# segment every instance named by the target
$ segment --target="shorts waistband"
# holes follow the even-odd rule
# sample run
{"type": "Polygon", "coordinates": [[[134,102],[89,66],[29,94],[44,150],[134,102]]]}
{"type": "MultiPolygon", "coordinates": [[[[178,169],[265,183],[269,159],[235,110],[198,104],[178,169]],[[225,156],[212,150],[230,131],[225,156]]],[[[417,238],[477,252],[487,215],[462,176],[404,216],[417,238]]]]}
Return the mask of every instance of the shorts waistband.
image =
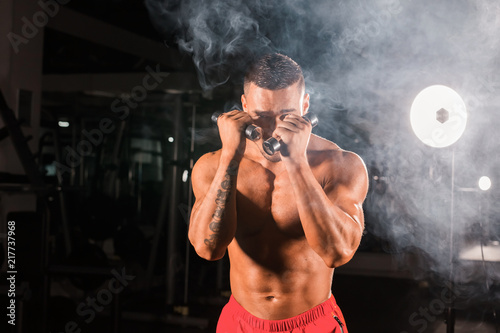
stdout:
{"type": "Polygon", "coordinates": [[[334,297],[332,294],[329,299],[324,302],[301,314],[287,319],[279,320],[268,320],[259,318],[251,314],[242,307],[235,299],[232,294],[227,305],[235,315],[252,327],[270,332],[275,332],[290,331],[296,328],[305,326],[326,315],[331,316],[332,313],[336,313],[338,308],[334,297]]]}

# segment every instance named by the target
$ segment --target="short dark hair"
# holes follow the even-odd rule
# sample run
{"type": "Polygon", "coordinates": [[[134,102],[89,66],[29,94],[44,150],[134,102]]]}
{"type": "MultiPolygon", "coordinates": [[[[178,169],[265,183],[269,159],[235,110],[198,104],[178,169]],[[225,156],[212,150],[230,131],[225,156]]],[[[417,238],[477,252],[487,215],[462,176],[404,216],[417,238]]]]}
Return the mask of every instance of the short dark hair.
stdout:
{"type": "Polygon", "coordinates": [[[244,89],[246,93],[249,83],[255,83],[258,87],[270,90],[278,90],[286,88],[300,81],[299,87],[302,91],[305,87],[304,79],[301,67],[293,60],[287,56],[277,53],[265,55],[251,65],[244,78],[244,89]]]}

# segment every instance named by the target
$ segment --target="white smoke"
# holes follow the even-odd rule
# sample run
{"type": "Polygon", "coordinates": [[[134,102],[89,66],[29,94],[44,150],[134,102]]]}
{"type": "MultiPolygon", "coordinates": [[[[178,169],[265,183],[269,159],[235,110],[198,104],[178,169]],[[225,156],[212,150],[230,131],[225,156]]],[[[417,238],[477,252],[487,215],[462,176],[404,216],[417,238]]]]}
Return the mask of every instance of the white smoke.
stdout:
{"type": "MultiPolygon", "coordinates": [[[[153,21],[160,31],[173,34],[180,49],[193,57],[202,87],[207,90],[226,83],[241,83],[241,76],[248,63],[263,53],[277,51],[289,55],[303,67],[308,91],[311,95],[311,109],[320,115],[319,133],[362,156],[373,175],[378,168],[379,181],[372,180],[372,189],[365,205],[367,212],[366,226],[369,232],[387,242],[383,250],[391,252],[417,251],[426,256],[425,267],[413,267],[416,274],[435,273],[446,278],[450,273],[450,229],[453,233],[455,256],[470,243],[500,241],[500,205],[496,204],[500,198],[499,153],[499,143],[494,134],[500,123],[498,108],[500,104],[500,37],[500,2],[492,0],[479,1],[469,0],[367,0],[261,1],[257,0],[195,1],[164,1],[146,0],[153,21]],[[457,91],[467,103],[469,119],[465,134],[452,148],[435,149],[422,145],[412,132],[409,121],[410,105],[419,91],[433,84],[447,85],[457,91]],[[461,190],[476,187],[477,179],[484,174],[491,176],[494,186],[488,193],[461,190]],[[452,154],[455,158],[453,223],[451,220],[452,154]],[[478,225],[489,232],[480,237],[468,237],[474,232],[483,234],[478,225]]],[[[488,277],[500,282],[500,272],[490,268],[488,277]]]]}

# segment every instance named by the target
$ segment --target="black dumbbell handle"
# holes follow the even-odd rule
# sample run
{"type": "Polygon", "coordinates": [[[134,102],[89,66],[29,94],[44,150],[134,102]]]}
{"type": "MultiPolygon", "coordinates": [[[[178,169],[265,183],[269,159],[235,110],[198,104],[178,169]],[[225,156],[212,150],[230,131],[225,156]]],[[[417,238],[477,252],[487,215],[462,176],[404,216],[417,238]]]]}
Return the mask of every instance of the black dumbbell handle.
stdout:
{"type": "MultiPolygon", "coordinates": [[[[279,151],[281,147],[280,143],[276,138],[272,137],[271,137],[263,143],[263,148],[265,152],[269,155],[273,155],[276,151],[279,151]]],[[[310,122],[313,128],[318,124],[318,117],[313,112],[309,112],[302,116],[303,119],[305,119],[310,122]]]]}
{"type": "MultiPolygon", "coordinates": [[[[253,141],[257,140],[261,138],[261,133],[260,128],[252,124],[251,124],[246,127],[245,131],[245,135],[249,140],[253,141]]],[[[223,113],[217,111],[212,114],[211,118],[212,122],[216,125],[218,120],[218,117],[223,113]]]]}

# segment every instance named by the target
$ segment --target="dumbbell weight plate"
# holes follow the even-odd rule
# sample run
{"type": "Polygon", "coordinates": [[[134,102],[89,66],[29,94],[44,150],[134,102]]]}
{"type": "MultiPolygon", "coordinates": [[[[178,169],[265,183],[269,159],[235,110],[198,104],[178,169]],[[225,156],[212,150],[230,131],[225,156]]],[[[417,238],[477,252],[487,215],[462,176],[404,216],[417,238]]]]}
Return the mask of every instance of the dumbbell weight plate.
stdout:
{"type": "MultiPolygon", "coordinates": [[[[246,137],[250,140],[253,141],[257,140],[261,138],[261,132],[260,128],[252,124],[247,126],[244,132],[246,137]]],[[[212,114],[211,119],[214,124],[217,124],[218,118],[222,113],[217,111],[212,114]]]]}
{"type": "MultiPolygon", "coordinates": [[[[272,137],[271,137],[263,143],[263,148],[265,152],[269,155],[273,155],[275,152],[280,150],[281,146],[279,142],[276,138],[272,137]]],[[[311,112],[309,112],[302,116],[302,117],[310,122],[313,128],[317,125],[319,120],[315,113],[311,112]]]]}

